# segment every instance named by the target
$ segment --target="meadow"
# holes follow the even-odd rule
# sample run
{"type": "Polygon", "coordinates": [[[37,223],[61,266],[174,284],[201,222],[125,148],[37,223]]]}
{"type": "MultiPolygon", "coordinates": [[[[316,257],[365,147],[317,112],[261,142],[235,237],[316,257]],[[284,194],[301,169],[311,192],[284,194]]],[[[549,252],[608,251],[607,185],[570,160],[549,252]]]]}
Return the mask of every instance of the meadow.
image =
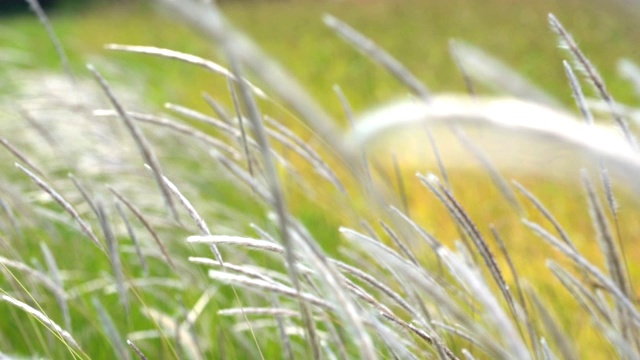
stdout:
{"type": "MultiPolygon", "coordinates": [[[[66,84],[61,62],[46,33],[33,14],[1,18],[2,137],[6,143],[2,164],[1,294],[0,323],[0,355],[52,358],[143,358],[124,342],[130,340],[149,358],[259,358],[364,357],[518,358],[525,353],[532,358],[601,358],[638,356],[635,287],[638,279],[638,191],[621,180],[626,171],[612,172],[613,191],[598,165],[542,144],[511,146],[502,138],[498,152],[530,151],[540,164],[522,172],[493,157],[500,179],[473,153],[463,167],[451,154],[460,150],[459,140],[437,136],[440,159],[424,137],[401,134],[376,144],[368,155],[368,181],[359,171],[359,164],[323,135],[302,115],[270,92],[274,84],[257,74],[249,79],[268,94],[256,100],[274,146],[261,143],[260,126],[251,122],[252,101],[244,86],[194,65],[155,56],[106,50],[108,43],[162,47],[207,58],[233,68],[224,50],[207,34],[144,1],[52,11],[50,20],[68,55],[75,85],[66,84]],[[551,247],[532,223],[555,232],[553,224],[510,179],[516,179],[548,208],[558,223],[580,253],[579,262],[551,247]],[[128,121],[121,121],[85,64],[90,62],[109,82],[148,140],[140,141],[128,121]],[[52,140],[34,130],[34,125],[55,111],[73,126],[44,125],[52,140]],[[609,278],[596,277],[581,260],[600,266],[609,278]],[[580,167],[589,168],[591,182],[580,178],[580,167]],[[244,127],[233,117],[236,111],[246,114],[244,127]],[[617,260],[628,274],[616,279],[617,260]],[[214,271],[220,250],[226,265],[214,271]],[[613,193],[617,211],[607,209],[613,193]],[[621,289],[633,310],[616,294],[621,289]],[[497,299],[482,298],[487,288],[497,299]],[[215,109],[209,97],[228,110],[215,109]],[[51,87],[44,79],[55,73],[51,87]],[[373,281],[347,263],[373,276],[373,281]],[[295,294],[299,285],[307,298],[295,294]]],[[[554,13],[600,72],[616,101],[633,104],[638,99],[633,84],[618,73],[619,58],[638,59],[633,46],[640,37],[634,18],[620,9],[586,1],[535,1],[524,5],[510,1],[404,1],[286,2],[226,2],[220,7],[230,20],[290,72],[326,110],[341,135],[352,131],[348,116],[406,97],[412,90],[323,24],[323,13],[331,13],[371,38],[403,63],[433,93],[467,93],[468,86],[449,49],[452,37],[479,46],[534,82],[567,111],[580,118],[562,61],[574,57],[558,46],[558,38],[550,28],[547,13],[554,13]],[[347,107],[334,89],[337,83],[348,102],[347,107]]],[[[489,83],[473,82],[478,94],[499,95],[506,91],[489,83]]],[[[587,78],[581,77],[586,95],[597,98],[587,78]]],[[[610,114],[597,121],[613,125],[610,114]]]]}

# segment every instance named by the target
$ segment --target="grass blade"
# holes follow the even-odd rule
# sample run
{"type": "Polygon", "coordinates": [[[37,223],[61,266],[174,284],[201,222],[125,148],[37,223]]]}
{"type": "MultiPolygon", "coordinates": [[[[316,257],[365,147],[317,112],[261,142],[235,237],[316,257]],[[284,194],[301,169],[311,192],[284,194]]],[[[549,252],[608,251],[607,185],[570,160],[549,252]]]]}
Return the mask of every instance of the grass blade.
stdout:
{"type": "Polygon", "coordinates": [[[127,339],[127,345],[132,348],[140,360],[148,360],[148,359],[142,352],[131,340],[127,339]]]}
{"type": "Polygon", "coordinates": [[[108,83],[96,69],[91,65],[86,66],[98,82],[114,108],[125,124],[128,130],[135,142],[145,162],[150,166],[153,171],[153,175],[165,201],[170,213],[176,221],[178,219],[178,215],[171,197],[162,180],[162,171],[158,160],[155,154],[152,150],[144,134],[130,117],[122,105],[115,96],[108,83]]]}
{"type": "Polygon", "coordinates": [[[81,231],[102,251],[106,251],[103,246],[94,233],[90,225],[81,218],[79,214],[71,204],[61,195],[50,186],[32,172],[21,165],[16,163],[15,166],[24,173],[42,189],[54,199],[58,204],[62,206],[65,211],[72,216],[72,217],[79,226],[81,231]]]}
{"type": "Polygon", "coordinates": [[[116,202],[115,206],[118,213],[120,217],[123,221],[127,230],[127,232],[134,245],[134,247],[145,277],[149,277],[149,269],[138,240],[134,230],[131,224],[128,220],[120,204],[116,202]]]}
{"type": "Polygon", "coordinates": [[[126,349],[123,342],[123,338],[120,334],[112,318],[97,297],[93,297],[92,300],[93,305],[98,314],[100,322],[113,349],[115,353],[118,357],[120,359],[130,360],[130,354],[126,349]]]}
{"type": "Polygon", "coordinates": [[[96,204],[100,225],[103,231],[103,234],[107,242],[108,248],[109,258],[116,281],[116,285],[121,305],[125,308],[125,314],[129,314],[130,306],[128,297],[127,286],[125,286],[125,280],[117,240],[109,223],[104,207],[100,203],[96,204]]]}
{"type": "Polygon", "coordinates": [[[560,38],[562,46],[568,49],[574,58],[579,69],[584,72],[594,87],[601,98],[606,102],[610,109],[611,114],[630,146],[637,152],[638,146],[637,141],[630,128],[626,120],[620,116],[616,110],[616,105],[614,100],[606,88],[605,83],[596,69],[581,51],[573,38],[565,29],[553,14],[549,14],[548,19],[553,31],[557,33],[560,38]]]}
{"type": "MultiPolygon", "coordinates": [[[[237,80],[233,74],[226,68],[212,61],[193,55],[169,49],[147,46],[141,46],[117,44],[107,44],[104,48],[111,50],[153,55],[161,57],[179,60],[188,63],[201,66],[213,72],[224,76],[237,83],[237,80]]],[[[248,85],[255,94],[261,98],[267,98],[267,97],[264,91],[252,84],[245,79],[242,81],[247,81],[248,85]]]]}
{"type": "Polygon", "coordinates": [[[120,193],[112,187],[108,187],[112,194],[127,207],[142,224],[151,236],[157,245],[162,254],[164,259],[171,268],[175,271],[177,271],[177,268],[165,246],[154,229],[144,216],[141,211],[126,198],[120,193]]]}
{"type": "Polygon", "coordinates": [[[413,93],[421,99],[426,101],[430,98],[430,93],[426,86],[415,77],[407,68],[372,41],[345,23],[332,16],[327,14],[323,18],[324,23],[336,32],[353,46],[372,60],[380,64],[403,84],[409,88],[413,93]]]}
{"type": "Polygon", "coordinates": [[[76,350],[82,351],[82,350],[76,341],[71,335],[71,334],[64,330],[44,313],[8,295],[0,294],[0,299],[9,303],[35,318],[42,323],[54,334],[58,336],[67,345],[76,350]]]}

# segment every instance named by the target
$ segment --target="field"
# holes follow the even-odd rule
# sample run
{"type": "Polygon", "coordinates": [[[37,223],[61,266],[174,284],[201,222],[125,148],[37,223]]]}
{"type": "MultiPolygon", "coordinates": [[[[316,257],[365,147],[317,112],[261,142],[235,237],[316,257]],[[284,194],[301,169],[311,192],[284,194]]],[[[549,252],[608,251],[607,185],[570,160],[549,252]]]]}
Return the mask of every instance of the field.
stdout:
{"type": "MultiPolygon", "coordinates": [[[[217,311],[238,306],[299,310],[296,296],[285,296],[272,289],[258,294],[241,290],[256,285],[222,271],[214,274],[187,257],[212,257],[203,244],[185,242],[186,237],[210,232],[190,222],[190,211],[179,208],[180,221],[167,214],[153,175],[137,164],[144,162],[123,124],[109,126],[107,109],[96,120],[95,138],[112,131],[118,136],[103,150],[90,140],[83,146],[84,131],[50,129],[69,158],[40,149],[32,129],[13,120],[38,88],[60,92],[63,106],[68,84],[49,89],[46,79],[64,79],[61,62],[46,33],[33,15],[0,17],[1,74],[4,82],[0,94],[0,137],[14,145],[34,163],[33,167],[10,151],[2,153],[2,226],[0,234],[0,264],[5,268],[0,283],[0,318],[12,320],[0,323],[0,354],[59,358],[135,358],[123,339],[136,343],[149,358],[285,358],[289,339],[295,355],[315,350],[302,315],[283,312],[273,316],[229,316],[217,311]],[[77,219],[48,196],[15,162],[21,163],[59,191],[98,234],[100,250],[78,229],[77,219]],[[76,348],[59,332],[47,330],[47,322],[32,315],[38,309],[64,328],[80,345],[76,348]],[[152,236],[132,207],[138,207],[159,237],[152,236]],[[123,160],[113,167],[84,167],[83,162],[103,164],[113,159],[123,160]],[[35,308],[30,314],[7,298],[19,300],[35,308]],[[71,172],[89,194],[84,195],[66,174],[71,172]],[[144,256],[139,256],[133,234],[137,234],[144,256]]],[[[602,282],[568,260],[522,222],[523,217],[551,230],[553,226],[511,182],[514,178],[543,202],[586,259],[603,269],[613,266],[602,248],[603,229],[609,229],[628,268],[628,297],[637,309],[639,238],[637,189],[624,170],[611,171],[618,212],[603,211],[608,225],[597,226],[578,171],[587,167],[601,203],[607,204],[598,166],[567,149],[519,139],[489,138],[490,158],[518,203],[508,201],[485,165],[442,128],[434,132],[446,173],[441,172],[424,132],[391,134],[367,149],[372,188],[358,174],[358,166],[327,139],[323,139],[304,118],[270,93],[270,83],[257,76],[249,78],[269,94],[258,102],[262,113],[284,124],[318,152],[346,189],[346,195],[317,169],[323,166],[305,149],[284,143],[273,145],[288,212],[301,223],[292,234],[314,240],[326,254],[370,272],[414,306],[426,297],[419,314],[450,320],[471,334],[466,338],[442,327],[434,331],[458,357],[466,347],[478,358],[501,356],[518,347],[482,313],[488,305],[474,297],[474,287],[446,271],[446,258],[386,206],[393,204],[445,246],[462,251],[486,279],[496,276],[479,260],[487,257],[470,245],[475,236],[438,196],[447,192],[438,187],[431,191],[414,174],[433,173],[442,178],[478,228],[513,294],[522,290],[534,324],[523,321],[522,310],[507,312],[534,358],[544,358],[545,342],[530,340],[527,325],[548,336],[549,349],[560,357],[606,358],[638,355],[638,344],[632,340],[638,323],[624,321],[629,312],[602,282]],[[370,247],[359,248],[341,225],[378,238],[437,276],[437,283],[451,284],[451,298],[475,324],[462,322],[421,285],[405,286],[370,247]],[[569,352],[544,315],[546,309],[576,348],[569,352]],[[522,284],[518,283],[490,229],[499,232],[522,284]],[[392,241],[379,222],[395,225],[408,252],[392,241]],[[564,288],[558,279],[567,281],[571,273],[587,285],[564,288]],[[475,325],[495,331],[494,340],[482,337],[475,325]],[[515,167],[526,151],[529,167],[515,167]],[[547,260],[571,270],[563,273],[547,260]]],[[[509,0],[375,1],[330,2],[227,2],[221,6],[228,18],[297,78],[326,111],[343,134],[352,130],[334,85],[339,85],[355,114],[407,97],[410,90],[367,56],[358,52],[321,21],[328,12],[368,36],[398,59],[434,93],[466,93],[467,85],[449,50],[449,39],[469,42],[494,55],[546,91],[563,108],[580,117],[561,61],[572,57],[558,46],[558,38],[549,27],[547,13],[554,12],[601,74],[616,100],[629,105],[638,100],[633,85],[617,71],[619,58],[638,59],[634,47],[640,37],[635,19],[621,9],[587,1],[536,1],[525,4],[509,0]]],[[[111,83],[128,110],[169,115],[189,126],[188,136],[177,137],[171,127],[142,126],[167,176],[190,201],[215,234],[270,239],[260,229],[280,237],[279,207],[260,191],[273,191],[267,159],[247,166],[245,142],[228,141],[239,154],[238,167],[256,179],[245,188],[229,172],[229,164],[195,141],[197,132],[208,138],[224,138],[227,133],[174,108],[162,108],[167,101],[214,116],[203,92],[233,111],[228,79],[195,66],[153,56],[105,50],[107,43],[155,46],[197,55],[228,65],[222,50],[207,36],[146,2],[123,4],[100,4],[52,12],[50,20],[66,51],[79,89],[100,89],[85,64],[90,62],[111,83]]],[[[320,343],[325,356],[367,357],[355,325],[346,326],[349,313],[323,309],[312,312],[318,334],[339,342],[320,343]]],[[[288,283],[285,260],[240,248],[219,245],[226,261],[243,267],[237,272],[250,279],[288,283]],[[268,275],[257,276],[255,266],[268,275]]],[[[340,300],[330,282],[314,278],[325,266],[319,261],[303,262],[310,272],[299,275],[306,291],[330,302],[340,300]]],[[[443,350],[420,341],[416,331],[406,348],[376,345],[376,354],[383,358],[411,353],[444,357],[443,350]]],[[[87,90],[88,106],[111,108],[103,94],[87,90]]],[[[369,324],[377,342],[391,329],[404,336],[397,328],[369,324]]],[[[475,88],[479,94],[500,95],[503,91],[477,81],[475,88]]],[[[80,123],[82,108],[56,115],[80,123]]],[[[408,310],[395,308],[393,313],[422,325],[408,310]]],[[[316,260],[313,249],[300,248],[298,256],[316,260]]],[[[255,128],[256,148],[256,159],[265,154],[255,128]]],[[[486,288],[499,295],[504,288],[488,280],[486,288]]],[[[582,86],[589,97],[598,97],[585,79],[582,86]]],[[[275,140],[287,132],[270,125],[275,140]]],[[[370,312],[361,293],[360,313],[370,312]]],[[[508,310],[510,299],[500,299],[496,304],[508,310]]],[[[598,120],[612,126],[611,115],[598,120]]],[[[360,277],[354,283],[367,288],[360,277]]],[[[179,205],[179,195],[169,195],[179,205]]]]}

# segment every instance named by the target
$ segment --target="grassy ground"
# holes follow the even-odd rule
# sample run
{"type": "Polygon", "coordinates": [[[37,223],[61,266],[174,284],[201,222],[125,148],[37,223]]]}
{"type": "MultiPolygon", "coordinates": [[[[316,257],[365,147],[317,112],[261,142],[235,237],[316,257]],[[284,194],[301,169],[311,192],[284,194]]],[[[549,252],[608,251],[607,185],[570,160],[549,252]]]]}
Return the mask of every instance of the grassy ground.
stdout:
{"type": "MultiPolygon", "coordinates": [[[[640,38],[640,30],[617,10],[601,8],[599,4],[575,1],[534,1],[526,4],[504,0],[481,1],[456,0],[448,1],[299,2],[228,3],[223,7],[231,19],[288,68],[338,120],[345,124],[340,104],[332,89],[333,84],[340,85],[354,108],[358,110],[404,95],[407,91],[388,75],[335,36],[321,22],[321,14],[328,11],[370,36],[404,63],[434,91],[464,91],[463,82],[448,53],[447,40],[455,37],[474,43],[502,59],[565,103],[571,105],[571,94],[560,61],[568,56],[559,49],[546,21],[546,13],[553,12],[573,32],[583,50],[602,73],[615,97],[625,103],[634,99],[631,87],[618,77],[615,70],[617,58],[625,56],[634,57],[634,45],[640,38]]],[[[139,55],[108,53],[101,47],[106,43],[155,45],[215,59],[219,56],[209,41],[143,4],[80,9],[75,12],[59,12],[52,15],[53,24],[69,54],[76,73],[85,75],[84,62],[93,62],[113,80],[141,89],[148,107],[159,107],[167,100],[202,110],[208,109],[199,94],[204,91],[230,104],[226,82],[218,77],[186,65],[139,55]]],[[[558,309],[576,307],[575,302],[566,296],[544,268],[544,258],[555,255],[520,224],[520,218],[501,197],[486,174],[474,169],[454,171],[450,174],[455,191],[478,224],[495,224],[504,237],[521,275],[540,287],[540,295],[558,305],[558,309]]],[[[572,184],[551,182],[543,174],[519,180],[532,189],[548,205],[589,259],[601,263],[584,199],[572,184]]],[[[0,46],[23,50],[27,57],[20,68],[60,70],[60,63],[42,28],[29,16],[4,19],[0,31],[0,46]]],[[[460,236],[434,198],[412,178],[416,168],[406,168],[402,175],[410,197],[408,210],[419,223],[448,244],[460,236]]],[[[338,242],[337,225],[349,216],[318,200],[297,200],[292,193],[292,208],[328,250],[333,253],[338,242]]],[[[580,347],[581,355],[608,356],[611,352],[604,339],[584,324],[588,321],[588,314],[562,312],[555,314],[580,347]]],[[[45,338],[20,344],[19,339],[27,337],[38,324],[28,324],[15,312],[7,310],[17,326],[16,338],[2,343],[2,349],[14,353],[41,353],[52,340],[45,338]]],[[[637,205],[621,191],[620,237],[626,241],[629,259],[633,259],[640,250],[631,240],[640,237],[640,229],[633,220],[638,213],[637,205]]],[[[288,123],[307,137],[304,127],[278,106],[266,102],[264,111],[288,123]]],[[[92,255],[76,254],[77,271],[91,273],[90,268],[109,269],[108,261],[82,261],[92,255]]],[[[241,356],[233,348],[248,348],[241,340],[226,338],[229,334],[211,332],[220,337],[230,358],[241,356]]],[[[106,342],[107,334],[95,334],[101,326],[96,319],[94,324],[87,324],[81,340],[106,342]]],[[[122,333],[150,320],[135,312],[126,322],[116,322],[122,333]]],[[[227,195],[230,206],[241,209],[253,203],[241,196],[227,195]]],[[[219,199],[226,191],[200,191],[203,202],[219,199]]],[[[112,358],[98,347],[86,349],[91,358],[112,358]]],[[[180,302],[194,304],[200,293],[187,290],[180,302]]],[[[164,350],[154,355],[172,358],[172,341],[163,341],[164,350]]],[[[118,311],[117,299],[111,296],[104,305],[112,314],[118,311]]],[[[262,348],[265,358],[276,357],[280,348],[262,348]]],[[[79,304],[76,310],[94,312],[95,304],[79,304]]],[[[213,317],[202,321],[209,328],[222,319],[213,317]]],[[[36,247],[25,247],[34,253],[20,254],[25,259],[34,256],[36,247]]],[[[151,302],[162,310],[161,294],[151,302]]],[[[632,261],[632,277],[637,280],[639,271],[632,261]]],[[[541,221],[530,206],[527,211],[534,220],[541,221]]],[[[210,344],[209,353],[216,354],[217,344],[210,344]]],[[[390,169],[389,161],[382,158],[383,168],[390,169]]],[[[39,237],[38,228],[26,236],[39,237]]],[[[213,306],[224,306],[226,300],[218,300],[213,306]]],[[[9,66],[0,68],[0,72],[13,70],[9,66]]],[[[79,324],[89,317],[74,319],[79,324]]],[[[506,171],[505,178],[517,176],[506,171]]],[[[10,325],[2,332],[11,334],[10,325]]],[[[228,290],[222,297],[232,297],[228,290]]]]}

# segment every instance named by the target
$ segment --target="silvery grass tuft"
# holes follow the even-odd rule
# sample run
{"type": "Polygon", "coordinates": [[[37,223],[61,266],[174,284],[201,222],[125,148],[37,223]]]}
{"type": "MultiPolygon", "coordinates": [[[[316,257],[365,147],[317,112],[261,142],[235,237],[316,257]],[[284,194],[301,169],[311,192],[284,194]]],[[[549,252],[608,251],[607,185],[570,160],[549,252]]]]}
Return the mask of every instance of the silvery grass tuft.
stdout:
{"type": "MultiPolygon", "coordinates": [[[[2,121],[3,171],[1,199],[2,214],[0,303],[21,332],[11,338],[29,345],[33,355],[84,359],[97,356],[96,343],[107,344],[115,358],[298,358],[579,359],[579,347],[553,314],[584,311],[590,315],[593,327],[610,343],[610,352],[622,358],[640,358],[640,315],[623,248],[615,234],[619,219],[612,181],[625,182],[636,196],[640,165],[635,136],[626,119],[630,110],[615,103],[597,72],[555,16],[548,20],[573,61],[563,64],[580,113],[576,115],[501,63],[467,44],[452,43],[451,52],[472,95],[436,95],[398,61],[358,31],[329,14],[323,19],[337,34],[404,83],[412,96],[356,116],[349,132],[340,131],[332,119],[279,64],[268,58],[252,41],[230,25],[215,6],[188,1],[160,0],[223,49],[229,67],[170,49],[112,44],[107,49],[161,57],[200,66],[228,79],[233,105],[230,109],[205,94],[202,101],[212,108],[207,113],[168,103],[163,111],[148,111],[133,90],[112,85],[100,65],[89,65],[89,78],[13,73],[19,93],[4,115],[21,121],[2,121]],[[439,136],[445,132],[464,144],[465,157],[478,160],[519,215],[523,213],[518,198],[528,203],[547,221],[544,225],[523,217],[521,224],[563,255],[566,261],[547,260],[548,269],[580,306],[563,310],[542,299],[537,288],[521,277],[500,233],[492,226],[476,223],[448,183],[446,153],[439,136]],[[600,267],[583,256],[561,224],[537,197],[523,185],[503,179],[497,169],[510,165],[508,156],[494,157],[478,133],[500,138],[507,136],[564,148],[582,156],[585,170],[579,171],[593,229],[605,262],[600,267]],[[439,200],[461,238],[451,247],[417,222],[400,206],[410,194],[395,194],[386,182],[373,177],[368,151],[378,140],[414,127],[426,128],[429,147],[436,156],[438,173],[418,172],[415,178],[439,200]],[[342,246],[330,256],[292,208],[296,196],[305,197],[321,211],[345,213],[337,230],[342,246]],[[326,149],[317,149],[260,108],[265,102],[288,105],[341,160],[341,166],[325,159],[326,149]],[[485,97],[474,93],[475,80],[501,85],[499,74],[507,75],[512,97],[485,97]],[[615,128],[602,124],[594,112],[604,105],[614,120],[615,128]],[[586,99],[582,83],[592,84],[601,100],[586,99]],[[329,188],[333,195],[318,200],[313,194],[319,188],[329,188]],[[33,241],[40,243],[38,253],[22,254],[33,241]],[[224,202],[207,196],[211,192],[232,198],[224,202]],[[593,179],[601,178],[602,190],[593,179]]],[[[627,60],[621,64],[624,75],[637,85],[637,66],[627,60]]],[[[351,114],[346,97],[338,90],[347,114],[351,114]]],[[[47,25],[44,12],[36,11],[47,25]]]]}

